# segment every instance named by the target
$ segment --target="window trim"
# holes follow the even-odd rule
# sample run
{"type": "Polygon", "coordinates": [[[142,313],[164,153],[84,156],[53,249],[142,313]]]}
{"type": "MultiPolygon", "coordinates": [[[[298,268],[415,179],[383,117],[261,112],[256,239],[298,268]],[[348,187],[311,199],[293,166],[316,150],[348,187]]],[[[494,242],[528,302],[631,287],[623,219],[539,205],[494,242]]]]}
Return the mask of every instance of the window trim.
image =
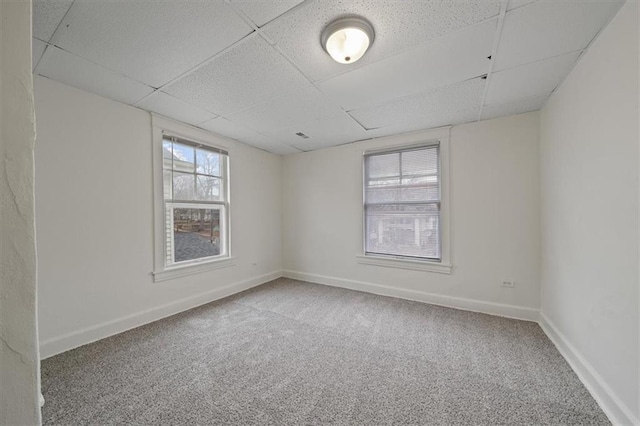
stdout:
{"type": "Polygon", "coordinates": [[[230,188],[231,141],[151,113],[152,135],[152,143],[153,209],[153,226],[154,268],[152,272],[154,283],[230,266],[237,265],[237,259],[232,256],[231,231],[231,214],[232,210],[230,188]],[[225,203],[226,217],[224,223],[226,254],[207,258],[197,259],[191,262],[171,265],[166,265],[165,216],[165,204],[163,186],[163,140],[166,135],[187,140],[219,152],[224,150],[227,154],[225,187],[226,199],[225,203]]]}
{"type": "Polygon", "coordinates": [[[450,182],[449,178],[450,166],[450,127],[436,129],[386,137],[367,142],[367,148],[362,153],[361,170],[362,180],[361,184],[362,190],[362,232],[361,253],[355,257],[359,264],[450,274],[452,269],[451,258],[450,223],[450,199],[449,194],[450,182]],[[428,146],[439,144],[440,188],[440,221],[441,257],[439,261],[428,259],[419,259],[393,255],[370,254],[366,252],[366,200],[365,196],[366,170],[365,162],[367,155],[428,146]]]}

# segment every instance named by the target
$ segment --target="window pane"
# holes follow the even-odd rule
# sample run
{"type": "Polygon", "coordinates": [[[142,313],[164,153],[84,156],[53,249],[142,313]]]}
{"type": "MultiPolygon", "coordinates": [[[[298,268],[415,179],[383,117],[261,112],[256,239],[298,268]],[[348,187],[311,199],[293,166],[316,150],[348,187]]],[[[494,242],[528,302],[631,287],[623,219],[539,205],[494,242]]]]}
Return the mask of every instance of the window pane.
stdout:
{"type": "Polygon", "coordinates": [[[399,176],[400,172],[400,153],[390,153],[392,154],[375,155],[369,156],[367,161],[368,173],[368,178],[377,178],[393,176],[399,176]]]}
{"type": "Polygon", "coordinates": [[[173,249],[175,262],[180,262],[220,255],[220,233],[221,229],[220,214],[220,210],[216,209],[186,208],[175,208],[173,211],[173,249]]]}
{"type": "Polygon", "coordinates": [[[193,173],[195,171],[194,154],[194,148],[190,146],[184,145],[177,143],[173,143],[173,169],[177,171],[185,172],[189,172],[193,173]]]}
{"type": "Polygon", "coordinates": [[[200,149],[196,149],[196,156],[197,172],[203,174],[216,176],[220,177],[220,165],[221,155],[207,150],[200,149]]]}
{"type": "Polygon", "coordinates": [[[413,175],[438,174],[438,147],[431,147],[422,149],[407,151],[402,153],[402,175],[413,175]]]}
{"type": "Polygon", "coordinates": [[[221,180],[218,178],[206,176],[198,175],[196,183],[196,199],[203,201],[217,201],[221,200],[221,180]]]}
{"type": "Polygon", "coordinates": [[[173,172],[173,195],[175,200],[193,200],[195,192],[195,175],[185,173],[173,172]]]}
{"type": "Polygon", "coordinates": [[[427,205],[398,205],[368,206],[366,212],[366,252],[371,253],[406,256],[435,259],[440,259],[439,212],[439,207],[435,204],[427,205]]]}
{"type": "Polygon", "coordinates": [[[436,146],[424,148],[412,149],[395,153],[369,156],[366,163],[368,179],[365,186],[366,203],[381,203],[426,202],[439,201],[440,191],[438,173],[438,154],[440,149],[436,146]]]}

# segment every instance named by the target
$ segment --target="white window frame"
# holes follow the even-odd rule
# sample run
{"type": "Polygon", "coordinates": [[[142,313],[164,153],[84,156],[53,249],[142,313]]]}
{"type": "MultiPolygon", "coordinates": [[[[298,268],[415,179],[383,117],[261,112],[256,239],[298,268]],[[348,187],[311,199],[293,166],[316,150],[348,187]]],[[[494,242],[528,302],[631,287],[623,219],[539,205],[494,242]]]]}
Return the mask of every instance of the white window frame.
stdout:
{"type": "MultiPolygon", "coordinates": [[[[154,283],[177,278],[220,268],[237,265],[236,259],[231,256],[231,225],[230,170],[231,153],[229,140],[208,133],[156,115],[152,113],[152,135],[154,220],[154,269],[153,273],[154,283]],[[163,182],[163,140],[167,136],[171,136],[189,141],[217,150],[222,150],[228,153],[224,180],[226,197],[225,213],[221,220],[223,224],[221,235],[221,244],[224,244],[224,255],[171,264],[167,265],[166,241],[165,204],[163,182]]],[[[195,208],[196,204],[185,204],[185,207],[195,208]]],[[[176,203],[175,207],[180,205],[176,203]]]]}
{"type": "Polygon", "coordinates": [[[362,251],[357,257],[357,262],[361,264],[421,271],[450,274],[452,269],[451,258],[450,225],[450,202],[449,191],[450,185],[449,176],[450,162],[449,157],[450,127],[386,137],[367,142],[366,149],[362,154],[362,251]],[[439,261],[428,259],[415,259],[402,256],[388,255],[382,255],[366,253],[366,228],[365,189],[366,185],[365,166],[365,158],[366,154],[378,153],[435,144],[439,144],[440,188],[440,219],[441,257],[439,261]]]}

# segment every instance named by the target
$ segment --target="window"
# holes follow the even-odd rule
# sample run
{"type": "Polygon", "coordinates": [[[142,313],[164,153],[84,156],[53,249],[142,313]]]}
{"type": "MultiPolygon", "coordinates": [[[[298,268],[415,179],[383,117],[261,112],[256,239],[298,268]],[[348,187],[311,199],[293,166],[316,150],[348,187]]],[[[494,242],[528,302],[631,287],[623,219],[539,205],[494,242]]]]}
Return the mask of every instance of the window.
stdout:
{"type": "Polygon", "coordinates": [[[237,265],[237,260],[231,256],[229,179],[229,140],[189,126],[152,114],[153,192],[154,242],[154,269],[152,274],[155,283],[226,267],[237,265]]]}
{"type": "Polygon", "coordinates": [[[364,233],[365,255],[384,256],[410,260],[438,262],[442,262],[441,188],[440,143],[436,143],[365,153],[364,164],[364,212],[365,220],[364,233]]]}
{"type": "Polygon", "coordinates": [[[163,135],[162,143],[163,163],[163,178],[165,266],[170,267],[228,256],[227,243],[227,216],[228,212],[227,165],[228,155],[226,151],[195,143],[175,136],[163,135]]]}

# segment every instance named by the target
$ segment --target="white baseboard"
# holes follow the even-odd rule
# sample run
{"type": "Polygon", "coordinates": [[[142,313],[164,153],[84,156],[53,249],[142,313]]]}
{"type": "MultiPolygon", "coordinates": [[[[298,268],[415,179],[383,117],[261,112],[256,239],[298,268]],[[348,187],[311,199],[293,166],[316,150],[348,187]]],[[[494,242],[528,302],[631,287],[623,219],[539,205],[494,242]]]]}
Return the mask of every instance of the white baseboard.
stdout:
{"type": "Polygon", "coordinates": [[[452,308],[529,321],[537,322],[539,317],[539,309],[488,302],[411,290],[398,288],[358,281],[301,272],[288,270],[283,270],[283,276],[290,278],[326,285],[350,289],[381,295],[416,301],[452,308]]]}
{"type": "Polygon", "coordinates": [[[640,421],[633,414],[617,396],[596,371],[548,318],[541,312],[539,322],[540,326],[562,355],[610,420],[615,425],[640,425],[640,421]]]}
{"type": "Polygon", "coordinates": [[[40,342],[40,357],[44,359],[83,345],[144,325],[193,308],[240,292],[278,278],[282,276],[281,271],[276,271],[262,275],[240,282],[195,295],[130,315],[72,332],[40,342]]]}

